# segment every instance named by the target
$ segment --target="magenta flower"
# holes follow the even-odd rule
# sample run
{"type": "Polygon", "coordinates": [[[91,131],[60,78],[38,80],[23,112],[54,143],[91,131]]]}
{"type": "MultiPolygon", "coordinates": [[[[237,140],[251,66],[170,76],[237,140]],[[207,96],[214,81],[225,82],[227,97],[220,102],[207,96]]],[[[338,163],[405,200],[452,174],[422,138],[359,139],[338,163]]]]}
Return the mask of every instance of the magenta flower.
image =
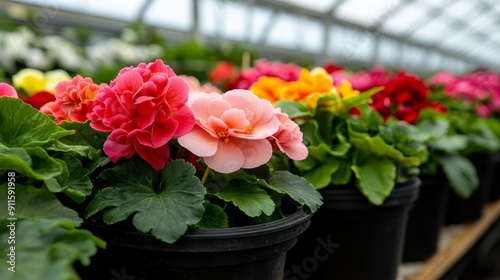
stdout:
{"type": "Polygon", "coordinates": [[[123,68],[111,83],[101,88],[95,101],[90,124],[94,129],[105,132],[111,132],[104,146],[104,151],[114,163],[121,158],[131,158],[136,152],[154,168],[160,170],[170,159],[169,149],[167,144],[171,138],[183,135],[190,131],[194,125],[194,118],[193,114],[186,104],[188,97],[188,87],[182,78],[177,77],[173,70],[159,59],[152,63],[141,63],[136,67],[123,68]]]}
{"type": "Polygon", "coordinates": [[[280,126],[277,132],[272,136],[267,139],[272,143],[272,145],[284,153],[289,157],[294,160],[301,160],[305,159],[308,155],[308,151],[306,146],[302,143],[303,139],[303,134],[300,130],[299,126],[295,122],[290,119],[286,113],[282,113],[280,108],[275,108],[275,114],[280,121],[280,126]]]}
{"type": "Polygon", "coordinates": [[[195,93],[190,94],[188,103],[195,116],[196,123],[192,131],[178,138],[179,144],[198,156],[203,158],[208,167],[222,173],[230,173],[242,168],[255,168],[269,161],[272,155],[272,145],[267,139],[278,131],[280,124],[279,119],[275,116],[273,107],[269,101],[257,97],[251,92],[247,90],[233,90],[221,95],[217,94],[195,93]]]}

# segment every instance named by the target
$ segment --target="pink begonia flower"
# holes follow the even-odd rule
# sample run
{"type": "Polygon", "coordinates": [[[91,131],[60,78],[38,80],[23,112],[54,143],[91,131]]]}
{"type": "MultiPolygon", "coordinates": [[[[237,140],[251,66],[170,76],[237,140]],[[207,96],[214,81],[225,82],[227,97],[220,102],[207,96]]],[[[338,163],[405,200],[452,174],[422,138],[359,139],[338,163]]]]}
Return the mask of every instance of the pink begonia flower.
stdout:
{"type": "Polygon", "coordinates": [[[15,89],[10,85],[6,83],[0,83],[0,97],[3,96],[11,97],[16,98],[18,98],[18,95],[15,89]]]}
{"type": "Polygon", "coordinates": [[[104,151],[114,163],[121,158],[131,158],[136,152],[154,168],[159,171],[170,159],[168,143],[172,137],[178,137],[190,131],[194,125],[194,115],[186,105],[189,88],[182,78],[178,77],[170,67],[164,64],[162,60],[157,60],[153,63],[141,63],[136,67],[123,68],[109,86],[104,86],[100,88],[91,116],[91,127],[97,130],[105,132],[111,132],[104,146],[104,151]]]}
{"type": "Polygon", "coordinates": [[[489,116],[492,112],[492,110],[487,106],[489,105],[483,104],[479,104],[476,109],[476,114],[477,112],[478,116],[485,118],[489,116]]]}
{"type": "Polygon", "coordinates": [[[431,77],[428,81],[428,84],[431,86],[441,85],[445,85],[453,81],[454,81],[455,78],[454,74],[446,71],[440,71],[442,72],[438,72],[431,77]]]}
{"type": "Polygon", "coordinates": [[[274,113],[274,108],[269,101],[257,97],[249,90],[232,90],[221,95],[217,94],[195,93],[190,94],[188,103],[195,116],[196,123],[192,131],[178,138],[179,144],[198,156],[203,158],[208,167],[222,173],[231,173],[243,168],[255,168],[268,162],[272,155],[272,145],[267,139],[278,131],[281,123],[274,113]]]}
{"type": "Polygon", "coordinates": [[[277,132],[272,136],[267,139],[272,143],[272,144],[289,157],[294,160],[301,160],[305,159],[308,155],[308,150],[306,146],[302,143],[303,138],[303,134],[300,130],[299,126],[295,122],[290,119],[286,113],[282,113],[280,108],[275,108],[275,114],[280,121],[280,126],[277,132]]]}
{"type": "Polygon", "coordinates": [[[334,86],[340,86],[343,80],[347,79],[351,84],[353,89],[363,92],[375,87],[384,85],[392,78],[392,74],[387,72],[384,68],[379,66],[374,68],[369,71],[362,70],[354,73],[343,71],[336,71],[330,74],[333,79],[334,86]]]}
{"type": "Polygon", "coordinates": [[[238,78],[238,80],[233,86],[234,89],[249,89],[260,77],[264,76],[271,77],[275,77],[279,78],[284,81],[294,81],[298,80],[302,69],[301,67],[295,64],[291,63],[286,64],[279,61],[271,62],[265,59],[261,59],[256,61],[254,67],[244,70],[242,70],[238,78]]]}
{"type": "Polygon", "coordinates": [[[188,85],[190,94],[191,93],[196,92],[201,92],[210,93],[214,92],[215,93],[221,93],[221,91],[215,86],[209,83],[200,84],[199,80],[196,77],[184,75],[179,75],[186,83],[188,85]]]}
{"type": "Polygon", "coordinates": [[[55,90],[55,101],[47,103],[40,108],[40,111],[46,114],[54,115],[56,123],[59,123],[64,120],[79,122],[85,122],[90,119],[90,114],[92,110],[93,103],[96,98],[99,89],[98,85],[93,83],[92,79],[88,77],[84,78],[78,74],[69,81],[62,81],[57,84],[55,90]]]}

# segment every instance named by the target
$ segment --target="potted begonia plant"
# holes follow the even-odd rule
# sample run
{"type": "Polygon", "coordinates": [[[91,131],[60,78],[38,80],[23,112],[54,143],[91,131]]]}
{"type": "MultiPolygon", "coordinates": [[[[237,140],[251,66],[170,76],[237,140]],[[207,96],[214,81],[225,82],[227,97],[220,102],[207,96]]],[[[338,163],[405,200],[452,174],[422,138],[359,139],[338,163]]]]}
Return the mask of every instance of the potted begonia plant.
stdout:
{"type": "Polygon", "coordinates": [[[498,93],[500,89],[497,84],[500,79],[498,74],[488,71],[478,71],[455,76],[446,72],[439,72],[428,80],[435,99],[440,100],[449,108],[448,120],[450,121],[451,130],[453,134],[461,135],[464,139],[463,144],[462,155],[467,157],[473,164],[477,171],[478,179],[477,189],[469,196],[465,196],[458,192],[450,195],[449,205],[446,223],[451,224],[475,221],[481,217],[484,205],[490,200],[494,171],[500,160],[498,151],[500,147],[498,130],[499,122],[494,116],[494,112],[498,109],[498,93]]]}
{"type": "Polygon", "coordinates": [[[291,170],[309,180],[323,195],[325,204],[313,217],[310,229],[299,238],[298,245],[290,251],[286,274],[288,278],[309,276],[321,279],[335,278],[350,279],[395,279],[401,256],[404,233],[408,211],[412,203],[417,197],[420,182],[417,177],[419,165],[427,159],[427,149],[420,139],[409,134],[403,134],[399,126],[410,125],[401,121],[388,126],[380,114],[367,105],[381,88],[373,88],[365,92],[355,91],[347,80],[334,81],[324,68],[302,69],[297,80],[287,81],[280,78],[263,75],[249,87],[259,97],[269,99],[275,106],[279,107],[298,123],[304,135],[304,140],[310,155],[303,161],[295,161],[275,156],[272,163],[276,170],[291,170]],[[315,252],[320,241],[335,245],[327,253],[316,258],[315,252]],[[313,256],[314,262],[306,256],[313,256]]]}
{"type": "MultiPolygon", "coordinates": [[[[311,215],[322,203],[320,194],[304,179],[287,171],[273,170],[268,163],[274,153],[284,153],[297,160],[307,157],[307,150],[302,143],[302,134],[296,124],[267,101],[258,98],[249,91],[239,90],[223,93],[189,92],[189,85],[161,60],[123,68],[109,84],[94,85],[91,78],[77,75],[70,80],[60,82],[55,89],[55,101],[43,105],[39,111],[19,99],[15,89],[2,83],[0,103],[0,127],[2,131],[2,174],[14,174],[19,212],[15,215],[26,236],[19,235],[17,253],[25,258],[19,261],[17,279],[27,279],[51,272],[49,279],[79,278],[71,264],[77,260],[87,266],[97,247],[107,247],[92,258],[90,268],[79,267],[78,272],[82,277],[128,275],[145,278],[170,277],[177,279],[191,279],[203,276],[210,279],[263,279],[282,279],[286,251],[293,246],[298,235],[307,228],[311,215]],[[27,236],[39,236],[42,242],[35,244],[39,254],[29,256],[23,250],[33,250],[27,236]]],[[[2,279],[13,279],[14,275],[3,272],[2,279]]],[[[1,215],[2,222],[6,223],[9,216],[1,215]]],[[[8,184],[2,184],[2,191],[7,191],[8,184]]]]}
{"type": "MultiPolygon", "coordinates": [[[[349,73],[338,71],[333,75],[347,78],[358,90],[378,86],[385,86],[384,90],[375,95],[370,105],[386,117],[397,118],[413,124],[411,134],[424,140],[430,152],[428,161],[420,167],[422,184],[419,197],[410,213],[403,258],[406,261],[422,261],[433,255],[436,251],[440,229],[445,219],[449,192],[461,199],[479,196],[475,189],[481,188],[487,182],[479,181],[475,165],[469,160],[467,150],[471,147],[481,147],[480,149],[492,149],[496,141],[491,141],[491,135],[485,127],[484,123],[478,122],[478,117],[467,118],[470,114],[457,109],[463,106],[458,103],[451,104],[449,98],[439,98],[434,87],[429,88],[417,75],[402,71],[393,73],[378,67],[368,72],[364,71],[349,73]],[[468,129],[457,128],[457,119],[463,119],[467,123],[468,129]]],[[[477,168],[480,173],[485,173],[487,168],[477,168]]],[[[470,213],[479,212],[463,207],[470,213]]]]}

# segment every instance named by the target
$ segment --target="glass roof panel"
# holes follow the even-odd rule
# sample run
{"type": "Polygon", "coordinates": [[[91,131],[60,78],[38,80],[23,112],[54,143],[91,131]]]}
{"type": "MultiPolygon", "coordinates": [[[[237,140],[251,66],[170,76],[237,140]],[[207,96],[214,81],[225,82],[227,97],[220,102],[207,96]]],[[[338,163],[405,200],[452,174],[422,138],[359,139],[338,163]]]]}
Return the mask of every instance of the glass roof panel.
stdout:
{"type": "Polygon", "coordinates": [[[339,18],[347,21],[357,23],[366,26],[371,26],[375,24],[380,17],[389,13],[403,0],[373,0],[369,1],[361,0],[349,0],[340,5],[335,15],[339,18]]]}
{"type": "Polygon", "coordinates": [[[278,1],[285,2],[303,8],[319,12],[325,12],[333,7],[335,3],[339,1],[340,0],[310,0],[306,1],[302,0],[280,0],[278,1]]]}
{"type": "Polygon", "coordinates": [[[121,1],[109,1],[97,0],[75,1],[66,0],[58,1],[51,1],[29,0],[18,0],[18,2],[30,3],[31,4],[45,6],[53,12],[55,17],[58,9],[61,9],[76,12],[113,18],[129,21],[135,20],[138,16],[140,9],[147,0],[127,0],[126,5],[121,1]]]}
{"type": "Polygon", "coordinates": [[[154,1],[149,7],[146,12],[144,16],[144,22],[152,25],[163,26],[169,28],[184,30],[188,30],[192,27],[193,21],[193,17],[191,16],[192,6],[192,0],[171,0],[169,1],[154,1]]]}
{"type": "Polygon", "coordinates": [[[408,5],[401,9],[395,14],[386,21],[383,25],[382,30],[394,34],[403,34],[408,28],[412,28],[418,24],[424,21],[423,20],[427,18],[428,9],[420,3],[415,2],[408,5]]]}
{"type": "Polygon", "coordinates": [[[496,18],[489,13],[485,14],[484,13],[478,16],[477,16],[470,21],[469,22],[470,26],[478,30],[485,30],[495,25],[496,21],[496,18]]]}
{"type": "Polygon", "coordinates": [[[477,41],[470,33],[465,30],[463,31],[446,34],[446,36],[442,36],[441,38],[442,38],[441,42],[442,46],[451,49],[457,49],[471,45],[475,45],[476,44],[472,44],[477,41]]]}
{"type": "Polygon", "coordinates": [[[216,4],[215,0],[203,0],[199,2],[199,9],[203,11],[200,15],[199,23],[200,31],[205,34],[215,36],[218,31],[218,24],[217,19],[219,16],[219,12],[220,10],[216,4]]]}
{"type": "Polygon", "coordinates": [[[454,1],[444,9],[445,13],[446,13],[456,18],[460,17],[469,13],[473,11],[479,1],[461,0],[457,1],[454,1]]]}
{"type": "Polygon", "coordinates": [[[248,12],[247,6],[232,2],[226,2],[226,6],[218,8],[222,9],[219,16],[222,25],[221,30],[223,37],[233,39],[240,40],[244,40],[247,36],[245,30],[249,30],[248,21],[250,20],[248,12]]]}
{"type": "Polygon", "coordinates": [[[321,22],[313,20],[309,20],[305,18],[301,18],[300,29],[298,32],[300,33],[299,36],[303,40],[300,40],[301,44],[301,48],[306,51],[317,52],[321,52],[324,45],[323,39],[324,27],[321,22]]]}
{"type": "Polygon", "coordinates": [[[298,28],[297,23],[297,19],[287,14],[279,14],[278,16],[273,18],[274,23],[269,32],[266,38],[266,44],[273,45],[271,46],[285,47],[289,49],[294,49],[297,45],[298,39],[295,32],[298,28]]]}
{"type": "Polygon", "coordinates": [[[432,43],[440,41],[443,34],[447,34],[451,28],[448,21],[441,18],[434,18],[436,19],[430,20],[423,25],[417,29],[411,35],[411,37],[423,42],[432,43]]]}
{"type": "MultiPolygon", "coordinates": [[[[321,53],[325,44],[323,20],[303,15],[299,17],[293,12],[307,9],[318,13],[326,13],[333,8],[337,8],[333,14],[324,14],[358,25],[358,29],[375,26],[380,22],[381,39],[384,34],[399,36],[399,40],[385,40],[379,49],[381,59],[394,64],[403,60],[393,53],[399,53],[400,45],[414,42],[437,46],[435,51],[441,51],[452,60],[457,62],[442,62],[448,67],[460,64],[461,56],[474,58],[487,57],[481,61],[486,66],[500,67],[500,55],[495,56],[500,40],[500,1],[496,0],[344,0],[263,0],[257,1],[247,0],[153,0],[144,14],[143,20],[146,24],[183,31],[189,36],[195,21],[193,10],[195,1],[199,1],[199,27],[202,34],[243,41],[249,40],[258,44],[263,43],[293,49],[321,53]],[[284,4],[293,6],[285,11],[278,9],[284,4]],[[447,50],[458,52],[458,57],[452,54],[446,55],[447,50]]],[[[67,0],[11,0],[6,2],[25,3],[43,7],[41,11],[49,11],[49,16],[57,17],[57,10],[86,14],[91,22],[93,16],[106,17],[130,22],[138,19],[142,8],[149,0],[89,0],[85,1],[67,0]]],[[[328,53],[340,54],[345,59],[349,54],[359,60],[371,61],[375,41],[372,36],[348,26],[335,24],[331,30],[328,53]],[[366,45],[360,42],[362,36],[366,36],[366,45]],[[351,45],[359,49],[354,51],[351,45]]],[[[71,19],[63,17],[63,21],[54,24],[72,25],[71,19]]],[[[468,65],[474,65],[474,61],[464,62],[468,65]]],[[[82,17],[78,17],[80,25],[82,17]]]]}
{"type": "Polygon", "coordinates": [[[261,37],[263,33],[267,32],[265,29],[268,22],[271,18],[273,15],[272,11],[267,9],[254,7],[253,9],[252,16],[252,22],[250,34],[250,40],[253,42],[257,43],[258,41],[261,37]]]}
{"type": "Polygon", "coordinates": [[[433,8],[439,8],[444,7],[450,3],[452,2],[450,1],[457,1],[455,0],[418,0],[418,2],[419,2],[433,8]]]}

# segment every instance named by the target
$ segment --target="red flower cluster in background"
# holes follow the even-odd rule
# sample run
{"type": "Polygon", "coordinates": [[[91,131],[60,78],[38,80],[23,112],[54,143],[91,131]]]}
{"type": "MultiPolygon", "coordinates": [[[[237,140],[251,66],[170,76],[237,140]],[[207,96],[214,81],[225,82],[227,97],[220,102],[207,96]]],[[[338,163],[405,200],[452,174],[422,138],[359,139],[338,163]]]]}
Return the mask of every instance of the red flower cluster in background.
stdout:
{"type": "Polygon", "coordinates": [[[376,110],[386,119],[391,115],[400,120],[403,120],[409,123],[413,123],[418,120],[420,111],[425,108],[432,108],[445,113],[447,110],[441,103],[429,101],[430,90],[425,84],[417,75],[402,71],[396,74],[391,73],[380,67],[376,67],[370,71],[359,71],[355,73],[347,73],[344,71],[336,71],[331,74],[335,83],[339,83],[343,79],[347,79],[352,85],[353,89],[364,91],[381,86],[385,88],[371,97],[373,101],[370,105],[376,110]]]}
{"type": "Polygon", "coordinates": [[[418,76],[405,72],[400,72],[386,83],[383,90],[373,96],[373,101],[370,105],[383,115],[384,119],[393,114],[397,119],[405,121],[409,123],[414,123],[419,117],[419,112],[425,108],[433,108],[442,112],[446,112],[446,108],[439,102],[433,103],[429,101],[430,90],[418,76]]]}

